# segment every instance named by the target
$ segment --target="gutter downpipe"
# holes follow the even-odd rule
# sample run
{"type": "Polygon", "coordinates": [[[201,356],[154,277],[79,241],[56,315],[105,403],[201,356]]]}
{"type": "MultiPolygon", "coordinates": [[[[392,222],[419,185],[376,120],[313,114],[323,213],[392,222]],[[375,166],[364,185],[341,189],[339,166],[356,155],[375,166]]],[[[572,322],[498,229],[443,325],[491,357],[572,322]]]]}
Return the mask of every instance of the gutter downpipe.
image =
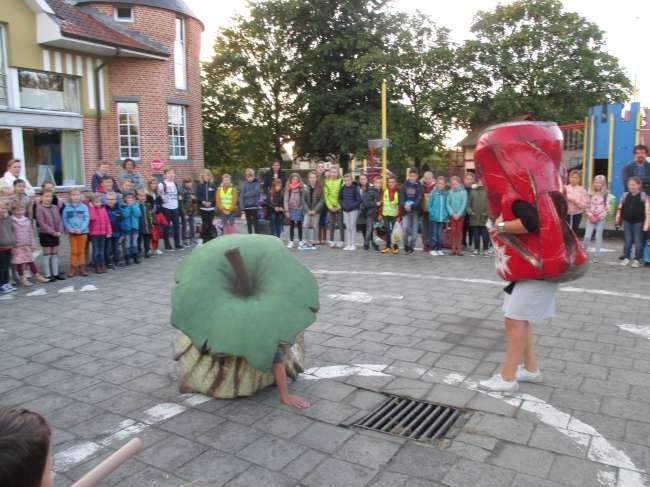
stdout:
{"type": "MultiPolygon", "coordinates": [[[[101,70],[109,63],[105,61],[94,69],[95,76],[94,77],[94,88],[96,112],[96,122],[97,144],[97,151],[98,161],[103,161],[103,146],[101,128],[102,111],[101,108],[100,81],[99,77],[101,70]]],[[[118,47],[113,57],[119,57],[120,53],[120,48],[118,47]]]]}

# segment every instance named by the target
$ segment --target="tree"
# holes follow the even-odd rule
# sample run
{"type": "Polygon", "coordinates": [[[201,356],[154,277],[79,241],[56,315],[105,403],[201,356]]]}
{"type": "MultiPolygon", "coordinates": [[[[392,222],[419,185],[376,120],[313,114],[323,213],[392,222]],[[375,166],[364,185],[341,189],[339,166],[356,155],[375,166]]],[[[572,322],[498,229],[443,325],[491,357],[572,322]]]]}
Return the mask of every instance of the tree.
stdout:
{"type": "Polygon", "coordinates": [[[221,32],[214,44],[214,55],[211,61],[204,65],[205,76],[203,85],[206,158],[209,162],[258,166],[268,162],[270,156],[281,158],[281,139],[296,132],[296,93],[290,85],[289,72],[296,52],[288,41],[283,6],[286,2],[282,0],[272,0],[251,5],[248,17],[240,16],[236,21],[236,26],[221,32]]]}
{"type": "Polygon", "coordinates": [[[506,120],[528,113],[532,114],[538,119],[546,119],[563,123],[581,120],[585,115],[589,106],[625,100],[630,93],[631,85],[618,63],[618,59],[604,51],[603,31],[574,12],[564,12],[560,0],[520,0],[508,5],[500,5],[492,12],[482,11],[476,15],[472,30],[477,39],[466,42],[462,55],[466,57],[471,72],[473,87],[467,94],[470,102],[464,115],[464,123],[471,126],[506,120]]]}

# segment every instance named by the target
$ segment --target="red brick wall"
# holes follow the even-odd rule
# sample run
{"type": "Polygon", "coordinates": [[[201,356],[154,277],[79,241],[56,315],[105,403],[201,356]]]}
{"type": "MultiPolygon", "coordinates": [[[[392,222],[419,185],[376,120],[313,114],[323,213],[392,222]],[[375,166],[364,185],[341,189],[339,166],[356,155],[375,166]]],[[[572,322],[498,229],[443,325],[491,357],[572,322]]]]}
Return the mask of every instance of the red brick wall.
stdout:
{"type": "MultiPolygon", "coordinates": [[[[157,159],[174,167],[177,177],[196,176],[204,166],[201,112],[201,79],[199,55],[202,26],[196,19],[185,17],[187,90],[176,90],[174,79],[173,50],[176,13],[150,7],[134,6],[135,21],[127,26],[164,45],[170,54],[168,60],[129,58],[108,59],[108,89],[106,94],[109,111],[104,112],[101,125],[103,148],[103,161],[115,164],[115,174],[119,171],[119,153],[116,105],[112,98],[120,96],[139,96],[140,147],[141,159],[137,169],[149,179],[151,161],[157,159]],[[186,107],[188,158],[192,163],[171,161],[168,156],[167,97],[188,101],[190,105],[186,107]]],[[[84,120],[84,150],[87,182],[89,183],[98,161],[96,120],[87,116],[84,120]]],[[[93,7],[108,15],[112,15],[113,7],[105,4],[93,4],[93,7]]]]}

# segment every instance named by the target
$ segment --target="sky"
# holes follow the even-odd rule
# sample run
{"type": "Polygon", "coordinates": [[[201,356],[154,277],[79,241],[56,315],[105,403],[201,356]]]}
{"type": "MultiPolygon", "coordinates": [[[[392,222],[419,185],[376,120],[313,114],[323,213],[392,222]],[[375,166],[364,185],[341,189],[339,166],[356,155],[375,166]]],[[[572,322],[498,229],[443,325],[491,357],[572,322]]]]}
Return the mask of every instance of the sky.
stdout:
{"type": "MultiPolygon", "coordinates": [[[[632,82],[636,82],[637,89],[634,101],[640,101],[643,107],[650,107],[650,26],[650,0],[562,0],[566,10],[574,11],[594,22],[606,33],[606,50],[619,58],[621,65],[632,82]]],[[[447,0],[393,0],[393,10],[414,14],[418,10],[428,15],[437,23],[451,29],[453,39],[460,43],[471,36],[470,27],[475,13],[479,10],[490,10],[499,4],[509,4],[512,0],[460,0],[452,3],[447,0]]],[[[214,40],[220,28],[232,25],[232,16],[247,13],[246,0],[184,0],[205,25],[202,41],[202,57],[205,61],[210,59],[214,40]]]]}

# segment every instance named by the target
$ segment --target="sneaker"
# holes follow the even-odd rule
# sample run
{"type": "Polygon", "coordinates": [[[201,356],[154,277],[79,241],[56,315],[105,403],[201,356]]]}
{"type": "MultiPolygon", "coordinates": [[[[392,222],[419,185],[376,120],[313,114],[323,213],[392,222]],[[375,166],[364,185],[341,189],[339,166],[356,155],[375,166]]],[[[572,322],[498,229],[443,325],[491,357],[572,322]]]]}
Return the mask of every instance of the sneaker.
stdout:
{"type": "Polygon", "coordinates": [[[470,255],[474,257],[479,256],[479,251],[475,249],[476,250],[471,251],[470,255]]]}
{"type": "Polygon", "coordinates": [[[300,241],[298,244],[297,248],[302,251],[307,249],[307,245],[304,241],[300,241]]]}
{"type": "Polygon", "coordinates": [[[157,255],[163,255],[163,253],[160,249],[156,249],[154,253],[157,255]]]}
{"type": "Polygon", "coordinates": [[[64,273],[59,273],[58,275],[54,276],[55,279],[61,281],[66,279],[64,273]]]}
{"type": "Polygon", "coordinates": [[[185,247],[181,246],[177,246],[179,247],[175,247],[175,250],[185,250],[185,247]]]}
{"type": "Polygon", "coordinates": [[[504,380],[500,374],[496,374],[491,378],[487,380],[479,382],[479,387],[482,389],[494,392],[516,392],[519,387],[517,380],[509,382],[504,380]]]}
{"type": "Polygon", "coordinates": [[[434,250],[432,250],[428,253],[432,256],[439,256],[438,251],[434,250]]]}
{"type": "Polygon", "coordinates": [[[440,250],[438,250],[437,253],[438,256],[445,256],[445,255],[444,251],[440,250]]]}
{"type": "Polygon", "coordinates": [[[626,258],[624,258],[620,263],[621,266],[628,266],[626,265],[630,264],[630,260],[626,258]]]}
{"type": "Polygon", "coordinates": [[[174,250],[174,248],[166,248],[165,250],[169,252],[173,252],[174,250]]]}
{"type": "Polygon", "coordinates": [[[4,295],[14,292],[6,286],[9,286],[6,284],[0,287],[0,295],[4,295]]]}
{"type": "Polygon", "coordinates": [[[310,243],[305,246],[305,250],[316,250],[316,246],[315,244],[310,242],[310,243]]]}
{"type": "Polygon", "coordinates": [[[398,255],[400,251],[399,248],[393,248],[392,250],[392,254],[397,255],[398,255]]]}
{"type": "Polygon", "coordinates": [[[636,260],[632,260],[631,267],[634,268],[638,268],[640,267],[640,263],[639,261],[635,259],[636,260]]]}
{"type": "Polygon", "coordinates": [[[23,276],[18,278],[19,279],[18,284],[24,287],[30,287],[34,285],[27,277],[23,276]]]}
{"type": "Polygon", "coordinates": [[[523,365],[519,365],[519,366],[516,372],[516,382],[525,382],[538,383],[543,381],[543,376],[542,372],[538,368],[537,372],[531,372],[526,369],[523,365]]]}
{"type": "Polygon", "coordinates": [[[7,283],[0,288],[0,289],[4,289],[8,293],[17,291],[17,288],[10,283],[7,283]]]}
{"type": "Polygon", "coordinates": [[[382,254],[386,254],[390,252],[390,248],[389,247],[385,247],[381,252],[382,254]]]}
{"type": "Polygon", "coordinates": [[[332,241],[329,241],[328,243],[329,247],[333,249],[334,248],[336,248],[336,242],[332,241]]]}
{"type": "Polygon", "coordinates": [[[295,246],[294,245],[293,241],[289,241],[286,245],[286,247],[289,249],[291,249],[295,246]]]}
{"type": "Polygon", "coordinates": [[[350,251],[356,251],[356,247],[355,245],[351,245],[349,248],[350,251]]]}

